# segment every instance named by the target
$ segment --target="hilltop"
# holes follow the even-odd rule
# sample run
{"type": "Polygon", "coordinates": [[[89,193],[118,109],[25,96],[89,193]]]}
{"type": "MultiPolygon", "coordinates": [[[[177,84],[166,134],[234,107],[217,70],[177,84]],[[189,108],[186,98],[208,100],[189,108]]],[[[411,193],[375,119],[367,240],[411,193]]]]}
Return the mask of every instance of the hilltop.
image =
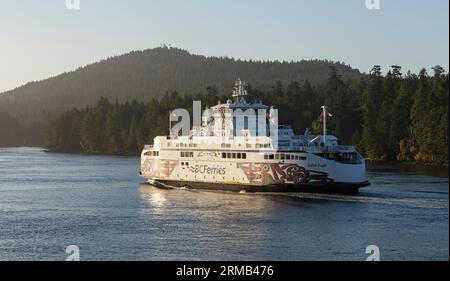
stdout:
{"type": "Polygon", "coordinates": [[[251,86],[263,91],[269,90],[278,80],[285,85],[293,81],[303,82],[307,80],[314,85],[324,82],[330,74],[330,67],[334,67],[344,79],[357,79],[361,76],[360,72],[343,63],[324,60],[305,60],[294,62],[264,61],[246,61],[225,57],[208,57],[192,54],[187,51],[176,48],[162,47],[140,51],[135,51],[122,55],[109,58],[45,80],[33,82],[4,93],[0,94],[0,112],[6,112],[23,124],[29,124],[41,120],[46,120],[68,109],[93,105],[102,97],[106,97],[113,101],[121,102],[135,100],[145,102],[154,97],[159,98],[168,92],[177,91],[180,95],[193,94],[204,94],[207,87],[216,87],[220,95],[229,94],[234,81],[237,77],[249,82],[251,86]]]}

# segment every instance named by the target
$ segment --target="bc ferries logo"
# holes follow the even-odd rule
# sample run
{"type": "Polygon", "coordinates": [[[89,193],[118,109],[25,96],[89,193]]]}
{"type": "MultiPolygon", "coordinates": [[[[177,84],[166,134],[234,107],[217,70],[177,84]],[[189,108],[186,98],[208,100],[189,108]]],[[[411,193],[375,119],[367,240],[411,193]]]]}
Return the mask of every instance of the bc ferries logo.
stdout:
{"type": "Polygon", "coordinates": [[[193,166],[189,166],[188,168],[192,173],[199,174],[218,175],[225,175],[226,171],[225,168],[221,167],[211,167],[207,165],[197,165],[193,166]]]}

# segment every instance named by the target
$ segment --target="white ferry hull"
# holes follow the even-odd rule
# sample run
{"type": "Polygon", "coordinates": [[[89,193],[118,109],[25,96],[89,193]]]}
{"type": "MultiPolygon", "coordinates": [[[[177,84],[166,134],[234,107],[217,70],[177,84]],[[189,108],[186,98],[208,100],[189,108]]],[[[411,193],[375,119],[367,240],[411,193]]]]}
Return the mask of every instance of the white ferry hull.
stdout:
{"type": "Polygon", "coordinates": [[[168,181],[156,181],[152,180],[148,182],[153,186],[164,189],[177,188],[199,189],[206,190],[219,190],[241,192],[241,191],[250,192],[307,192],[320,193],[324,192],[350,194],[357,194],[360,188],[370,185],[368,182],[356,183],[336,183],[332,182],[325,184],[284,184],[260,186],[256,186],[241,184],[206,183],[198,182],[168,181]]]}
{"type": "Polygon", "coordinates": [[[330,192],[357,193],[360,188],[370,185],[364,178],[365,170],[364,164],[352,165],[341,164],[330,160],[321,159],[310,156],[308,161],[288,161],[292,163],[258,163],[241,161],[227,162],[217,162],[196,160],[186,161],[150,159],[144,158],[142,162],[141,175],[149,180],[152,185],[162,188],[172,187],[183,187],[197,189],[225,190],[255,192],[297,192],[301,191],[316,192],[330,192]],[[309,166],[313,168],[303,168],[309,166]]]}
{"type": "MultiPolygon", "coordinates": [[[[323,135],[314,136],[308,128],[303,135],[296,135],[290,126],[278,125],[277,110],[261,103],[246,103],[246,96],[245,83],[238,78],[233,91],[234,104],[230,99],[225,105],[220,103],[204,111],[202,116],[197,116],[197,121],[187,134],[177,126],[175,131],[170,130],[170,136],[156,136],[153,145],[144,146],[141,158],[141,175],[158,187],[165,188],[172,186],[179,187],[257,192],[270,191],[311,191],[315,192],[332,191],[351,193],[357,192],[359,188],[369,185],[365,177],[365,166],[363,157],[351,146],[339,146],[336,137],[326,134],[326,118],[329,114],[326,106],[322,106],[323,126],[323,135]]],[[[201,111],[201,104],[193,107],[201,111]]]]}

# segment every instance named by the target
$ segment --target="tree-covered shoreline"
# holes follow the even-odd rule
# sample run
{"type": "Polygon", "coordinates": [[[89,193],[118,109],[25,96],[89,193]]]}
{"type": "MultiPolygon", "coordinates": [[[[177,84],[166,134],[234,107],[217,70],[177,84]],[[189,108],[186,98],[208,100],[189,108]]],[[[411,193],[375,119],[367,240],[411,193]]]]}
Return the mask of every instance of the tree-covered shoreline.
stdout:
{"type": "MultiPolygon", "coordinates": [[[[383,76],[379,66],[375,66],[367,77],[363,77],[359,80],[344,80],[333,67],[328,78],[322,85],[314,85],[307,81],[300,83],[294,81],[286,85],[278,81],[267,91],[261,91],[249,85],[249,93],[250,99],[273,105],[279,109],[279,124],[290,124],[298,134],[311,127],[320,134],[320,106],[326,104],[333,115],[329,125],[330,133],[336,135],[342,144],[356,145],[367,159],[382,161],[393,161],[443,163],[448,163],[448,76],[441,67],[435,66],[433,75],[428,75],[424,69],[418,75],[410,73],[402,74],[400,66],[394,66],[383,76]]],[[[146,102],[112,102],[103,96],[95,106],[72,110],[62,113],[48,126],[45,136],[45,147],[51,151],[58,152],[91,153],[128,155],[138,155],[145,144],[152,143],[154,136],[168,134],[168,112],[176,108],[192,109],[192,100],[201,100],[203,105],[211,106],[216,105],[218,101],[225,102],[229,97],[229,93],[220,93],[215,86],[207,87],[206,94],[188,95],[180,95],[176,92],[167,93],[160,99],[153,98],[146,102]]]]}

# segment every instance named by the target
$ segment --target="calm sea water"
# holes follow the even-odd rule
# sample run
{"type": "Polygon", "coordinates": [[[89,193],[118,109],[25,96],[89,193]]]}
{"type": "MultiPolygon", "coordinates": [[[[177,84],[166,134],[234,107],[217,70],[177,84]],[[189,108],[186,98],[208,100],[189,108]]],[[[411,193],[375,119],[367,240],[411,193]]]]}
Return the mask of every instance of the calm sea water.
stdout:
{"type": "Polygon", "coordinates": [[[356,196],[299,194],[238,194],[234,193],[179,190],[160,190],[145,184],[143,179],[138,176],[139,158],[53,154],[49,154],[35,148],[18,148],[14,149],[0,149],[0,260],[66,260],[65,248],[71,244],[80,247],[80,260],[365,260],[367,245],[378,245],[382,260],[449,260],[449,186],[448,173],[431,169],[427,171],[402,170],[396,167],[369,167],[368,175],[373,185],[356,196]]]}

